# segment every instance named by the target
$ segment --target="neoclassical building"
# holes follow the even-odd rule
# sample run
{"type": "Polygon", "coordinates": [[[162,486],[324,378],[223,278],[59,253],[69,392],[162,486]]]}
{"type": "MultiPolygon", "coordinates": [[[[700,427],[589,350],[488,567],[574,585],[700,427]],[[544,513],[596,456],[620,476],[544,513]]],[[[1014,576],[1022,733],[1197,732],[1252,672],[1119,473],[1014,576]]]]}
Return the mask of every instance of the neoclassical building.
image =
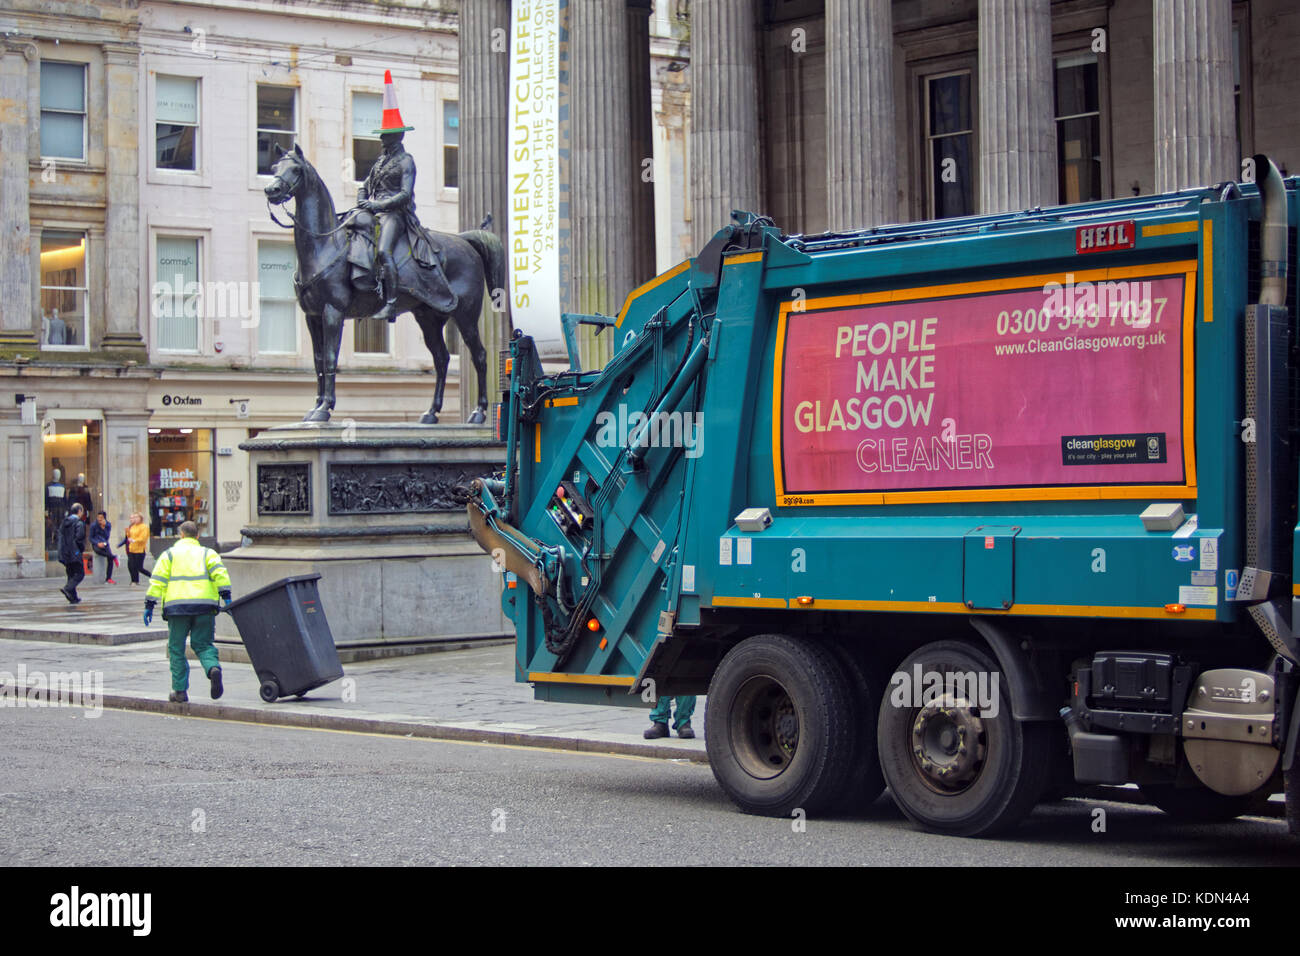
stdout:
{"type": "MultiPolygon", "coordinates": [[[[567,0],[573,264],[567,307],[579,312],[616,312],[624,295],[654,272],[694,253],[738,208],[765,213],[789,233],[813,233],[1156,192],[1238,178],[1243,157],[1266,151],[1282,168],[1300,173],[1300,129],[1287,108],[1300,92],[1300,8],[1285,0],[655,0],[567,0]],[[634,177],[650,141],[656,161],[652,187],[634,177]],[[647,76],[647,43],[654,56],[647,76]]],[[[483,207],[505,214],[506,61],[490,54],[492,32],[509,25],[510,0],[485,0],[466,5],[461,15],[461,96],[465,169],[461,216],[483,207]]],[[[588,364],[600,364],[603,346],[588,341],[588,364]]]]}

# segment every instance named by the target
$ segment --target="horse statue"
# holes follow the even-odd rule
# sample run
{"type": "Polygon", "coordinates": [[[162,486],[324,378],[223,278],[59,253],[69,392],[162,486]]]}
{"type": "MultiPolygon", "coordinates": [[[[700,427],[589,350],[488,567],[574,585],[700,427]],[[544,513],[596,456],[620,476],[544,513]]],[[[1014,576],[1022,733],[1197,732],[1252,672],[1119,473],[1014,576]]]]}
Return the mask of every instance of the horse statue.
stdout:
{"type": "MultiPolygon", "coordinates": [[[[368,214],[354,210],[340,216],[321,177],[295,144],[291,151],[278,149],[271,182],[264,189],[268,203],[283,204],[294,197],[296,209],[291,218],[298,268],[294,286],[311,335],[318,389],[315,406],[303,417],[306,422],[327,422],[335,405],[335,386],[344,319],[373,317],[385,304],[371,272],[357,265],[354,244],[359,233],[364,239],[368,214]],[[362,229],[350,228],[354,219],[361,219],[362,229]]],[[[492,233],[482,229],[453,234],[430,232],[441,258],[439,271],[425,268],[413,258],[408,237],[402,234],[392,252],[397,269],[397,313],[411,311],[432,357],[436,375],[434,402],[418,421],[423,424],[437,424],[443,401],[449,354],[442,333],[448,317],[453,320],[469,350],[478,382],[478,403],[468,422],[485,423],[487,406],[486,353],[477,328],[486,281],[490,289],[504,288],[505,258],[501,241],[492,233]],[[437,309],[436,304],[450,303],[449,311],[437,309]]]]}

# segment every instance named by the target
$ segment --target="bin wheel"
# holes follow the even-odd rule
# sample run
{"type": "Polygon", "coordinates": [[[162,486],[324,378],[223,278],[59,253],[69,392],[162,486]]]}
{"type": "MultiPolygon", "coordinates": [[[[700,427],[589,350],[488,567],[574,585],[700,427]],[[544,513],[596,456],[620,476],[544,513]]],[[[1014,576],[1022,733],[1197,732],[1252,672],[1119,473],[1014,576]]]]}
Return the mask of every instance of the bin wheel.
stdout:
{"type": "Polygon", "coordinates": [[[744,813],[786,817],[795,812],[811,815],[832,808],[852,777],[856,730],[856,707],[847,676],[836,657],[827,649],[811,642],[773,634],[747,638],[730,650],[719,665],[709,686],[705,737],[710,766],[720,786],[744,813]]]}
{"type": "MultiPolygon", "coordinates": [[[[1003,680],[998,686],[998,699],[985,709],[966,698],[967,690],[955,685],[917,699],[917,689],[898,700],[893,691],[882,701],[878,727],[878,744],[882,769],[895,803],[914,823],[934,832],[964,836],[986,836],[1008,829],[1029,813],[1047,786],[1052,760],[1050,726],[1014,720],[1008,689],[1003,680]]],[[[920,648],[898,666],[896,674],[971,675],[997,675],[997,663],[977,647],[957,641],[939,641],[920,648]]]]}
{"type": "Polygon", "coordinates": [[[265,702],[272,703],[281,697],[279,684],[273,679],[268,679],[262,682],[259,691],[261,697],[265,702]]]}

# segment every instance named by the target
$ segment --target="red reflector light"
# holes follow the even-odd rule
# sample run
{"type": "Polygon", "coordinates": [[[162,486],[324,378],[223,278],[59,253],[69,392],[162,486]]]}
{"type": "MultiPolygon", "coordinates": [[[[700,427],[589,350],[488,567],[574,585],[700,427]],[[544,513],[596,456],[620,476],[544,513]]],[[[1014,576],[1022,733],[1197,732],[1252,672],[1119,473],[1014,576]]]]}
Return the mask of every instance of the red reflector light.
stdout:
{"type": "Polygon", "coordinates": [[[1179,603],[1165,604],[1165,611],[1172,614],[1183,614],[1186,610],[1186,605],[1179,603]]]}

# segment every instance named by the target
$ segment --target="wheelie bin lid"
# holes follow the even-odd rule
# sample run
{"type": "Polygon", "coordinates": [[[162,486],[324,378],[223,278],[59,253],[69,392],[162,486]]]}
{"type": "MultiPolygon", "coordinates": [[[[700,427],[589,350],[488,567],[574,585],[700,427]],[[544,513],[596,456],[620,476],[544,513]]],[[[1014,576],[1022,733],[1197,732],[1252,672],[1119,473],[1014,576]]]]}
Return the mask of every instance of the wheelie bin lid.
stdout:
{"type": "Polygon", "coordinates": [[[282,588],[290,584],[302,582],[316,581],[322,576],[319,572],[315,573],[291,576],[279,579],[238,598],[234,599],[229,606],[222,609],[228,611],[253,601],[266,594],[282,588]]]}

